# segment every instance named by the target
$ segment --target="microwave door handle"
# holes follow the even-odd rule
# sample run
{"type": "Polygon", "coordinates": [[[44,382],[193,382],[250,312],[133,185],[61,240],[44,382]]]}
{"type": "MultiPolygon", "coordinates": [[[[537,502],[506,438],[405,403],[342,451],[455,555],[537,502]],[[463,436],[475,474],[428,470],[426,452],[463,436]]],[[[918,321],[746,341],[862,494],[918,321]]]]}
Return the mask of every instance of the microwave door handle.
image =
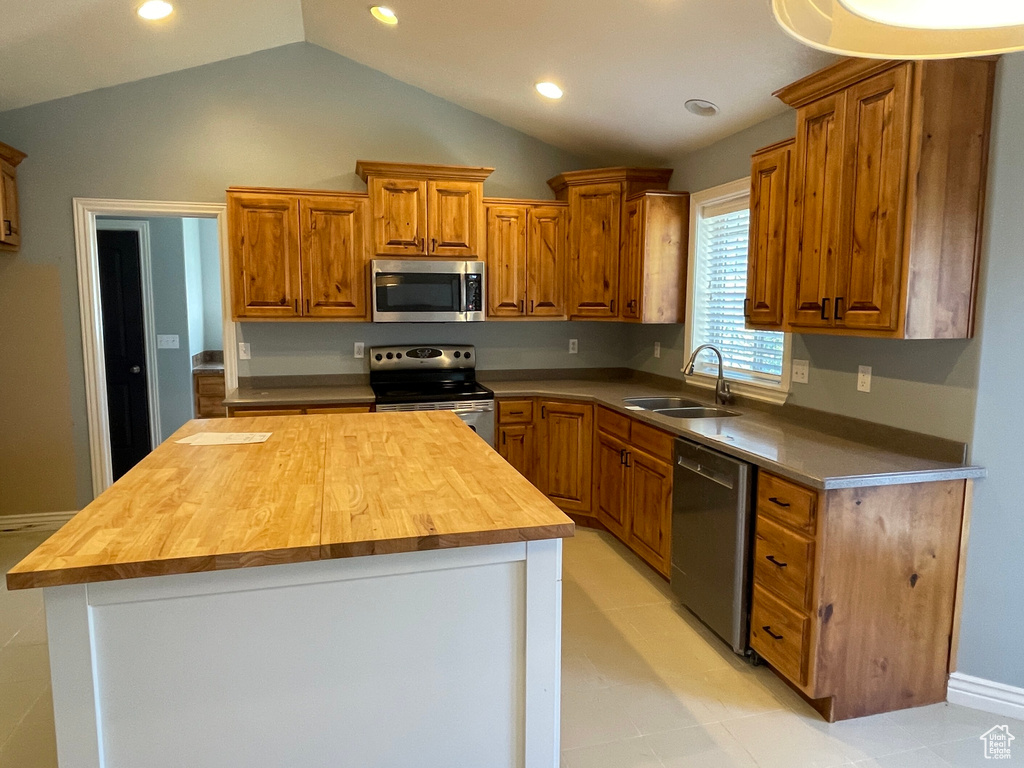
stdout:
{"type": "Polygon", "coordinates": [[[467,310],[467,298],[466,285],[467,281],[465,275],[460,275],[460,312],[464,314],[467,310]]]}

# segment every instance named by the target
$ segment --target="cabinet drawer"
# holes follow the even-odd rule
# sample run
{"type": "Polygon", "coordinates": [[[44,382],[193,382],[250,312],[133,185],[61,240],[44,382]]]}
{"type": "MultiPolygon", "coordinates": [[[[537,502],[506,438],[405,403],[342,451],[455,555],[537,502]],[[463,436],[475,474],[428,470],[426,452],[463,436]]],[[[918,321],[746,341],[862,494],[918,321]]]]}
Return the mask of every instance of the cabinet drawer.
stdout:
{"type": "Polygon", "coordinates": [[[757,513],[766,515],[794,528],[813,534],[815,530],[815,518],[817,493],[804,487],[762,471],[758,477],[757,513]]]}
{"type": "Polygon", "coordinates": [[[532,423],[534,419],[533,412],[533,400],[502,400],[498,402],[498,417],[499,423],[505,424],[514,423],[532,423]]]}
{"type": "Polygon", "coordinates": [[[598,429],[607,433],[628,441],[630,438],[630,427],[632,420],[626,416],[599,405],[597,413],[597,421],[598,429]]]}
{"type": "Polygon", "coordinates": [[[768,592],[756,583],[753,590],[750,646],[780,672],[799,685],[806,685],[809,654],[810,619],[807,615],[794,609],[768,592]]]}
{"type": "Polygon", "coordinates": [[[637,421],[633,421],[631,427],[631,436],[630,441],[635,447],[646,451],[655,457],[673,463],[674,459],[674,446],[676,438],[672,435],[637,421]]]}
{"type": "Polygon", "coordinates": [[[214,418],[226,416],[226,408],[222,403],[223,395],[213,397],[199,396],[197,403],[197,418],[214,418]]]}
{"type": "Polygon", "coordinates": [[[199,396],[212,395],[220,395],[223,400],[225,390],[224,378],[222,375],[216,376],[204,375],[196,376],[197,389],[199,396]]]}
{"type": "Polygon", "coordinates": [[[810,603],[814,542],[785,528],[760,514],[757,518],[755,544],[754,581],[798,607],[806,609],[810,603]]]}

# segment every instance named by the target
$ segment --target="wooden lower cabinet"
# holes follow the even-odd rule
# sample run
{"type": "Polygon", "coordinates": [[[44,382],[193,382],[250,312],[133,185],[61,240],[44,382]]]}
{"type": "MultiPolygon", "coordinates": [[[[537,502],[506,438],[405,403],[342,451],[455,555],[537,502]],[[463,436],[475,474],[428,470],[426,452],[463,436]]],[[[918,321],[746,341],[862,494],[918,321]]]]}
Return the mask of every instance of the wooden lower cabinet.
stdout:
{"type": "Polygon", "coordinates": [[[228,416],[233,417],[264,416],[306,415],[319,414],[337,414],[370,413],[375,409],[372,403],[364,404],[350,404],[280,407],[262,407],[228,406],[228,416]]]}
{"type": "Polygon", "coordinates": [[[498,427],[497,447],[499,453],[513,468],[536,485],[535,462],[536,450],[535,429],[533,424],[507,424],[498,427]]]}
{"type": "Polygon", "coordinates": [[[598,406],[594,479],[595,513],[599,522],[666,578],[671,574],[671,530],[674,436],[602,407],[598,406]]]}
{"type": "Polygon", "coordinates": [[[193,401],[195,418],[214,418],[225,417],[227,413],[223,401],[225,397],[225,380],[223,372],[209,371],[194,371],[193,376],[193,401]]]}
{"type": "Polygon", "coordinates": [[[948,673],[955,668],[954,651],[958,629],[957,597],[964,566],[962,547],[970,488],[965,480],[823,491],[816,491],[762,471],[758,481],[750,646],[809,699],[830,722],[945,701],[948,673]]]}

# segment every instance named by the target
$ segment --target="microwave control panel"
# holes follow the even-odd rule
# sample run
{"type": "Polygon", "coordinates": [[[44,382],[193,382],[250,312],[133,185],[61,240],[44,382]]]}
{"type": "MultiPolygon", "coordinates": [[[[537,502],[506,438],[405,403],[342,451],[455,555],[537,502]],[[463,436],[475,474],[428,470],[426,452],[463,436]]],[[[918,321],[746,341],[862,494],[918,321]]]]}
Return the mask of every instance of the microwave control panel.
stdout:
{"type": "Polygon", "coordinates": [[[467,273],[465,278],[466,305],[465,312],[479,312],[483,311],[482,275],[478,273],[467,273]]]}

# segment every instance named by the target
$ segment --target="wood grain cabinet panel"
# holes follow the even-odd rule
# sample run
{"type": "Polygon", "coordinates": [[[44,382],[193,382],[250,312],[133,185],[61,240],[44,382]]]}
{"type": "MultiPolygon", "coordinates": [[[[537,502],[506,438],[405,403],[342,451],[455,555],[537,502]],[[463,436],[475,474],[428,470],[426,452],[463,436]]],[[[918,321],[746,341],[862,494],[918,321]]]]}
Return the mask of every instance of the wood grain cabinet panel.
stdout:
{"type": "Polygon", "coordinates": [[[420,179],[369,177],[368,188],[373,218],[373,239],[374,253],[381,255],[406,256],[423,256],[427,254],[427,181],[420,179]]]}
{"type": "Polygon", "coordinates": [[[594,511],[598,521],[622,541],[627,537],[629,493],[629,470],[626,463],[626,457],[629,447],[627,443],[612,435],[598,430],[595,451],[594,511]]]}
{"type": "Polygon", "coordinates": [[[627,542],[634,551],[666,577],[671,573],[671,538],[673,463],[656,458],[641,451],[631,450],[626,457],[630,476],[630,510],[627,542]]]}
{"type": "Polygon", "coordinates": [[[620,287],[620,315],[625,320],[640,320],[644,239],[643,224],[643,198],[627,200],[623,214],[622,235],[623,240],[620,265],[621,270],[620,287]]]}
{"type": "Polygon", "coordinates": [[[568,234],[566,206],[534,205],[528,209],[527,260],[527,276],[528,316],[550,319],[566,319],[566,255],[568,234]]]}
{"type": "Polygon", "coordinates": [[[900,338],[968,338],[973,335],[996,61],[987,58],[926,61],[889,61],[846,59],[776,92],[778,98],[797,109],[797,136],[793,159],[792,207],[785,271],[785,324],[809,332],[900,338]]]}
{"type": "Polygon", "coordinates": [[[778,599],[755,582],[752,598],[750,640],[751,647],[791,680],[799,685],[806,685],[808,678],[808,667],[810,652],[810,619],[807,614],[794,609],[784,601],[778,599]]]}
{"type": "Polygon", "coordinates": [[[364,229],[368,208],[366,198],[325,197],[301,198],[299,207],[301,220],[304,287],[304,315],[317,317],[343,317],[365,319],[367,315],[367,266],[370,254],[364,229]]]}
{"type": "Polygon", "coordinates": [[[286,194],[229,192],[228,196],[233,310],[233,318],[290,318],[302,316],[302,299],[298,197],[286,194]]]}
{"type": "Polygon", "coordinates": [[[616,304],[619,288],[619,262],[621,215],[624,186],[620,183],[605,183],[581,187],[572,187],[569,192],[570,212],[570,306],[570,315],[582,318],[614,318],[618,316],[616,304]]]}
{"type": "Polygon", "coordinates": [[[791,159],[795,140],[787,140],[758,151],[752,156],[747,288],[744,312],[747,326],[768,329],[784,329],[784,282],[787,238],[790,209],[790,181],[791,159]]]}
{"type": "Polygon", "coordinates": [[[24,153],[0,141],[0,250],[15,251],[19,249],[21,244],[21,237],[17,177],[17,166],[27,157],[24,153]]]}
{"type": "Polygon", "coordinates": [[[489,317],[525,317],[527,313],[527,209],[523,206],[497,205],[488,204],[486,208],[487,236],[487,284],[489,317]]]}
{"type": "Polygon", "coordinates": [[[431,180],[427,182],[428,253],[431,257],[468,258],[484,253],[482,242],[484,227],[483,222],[482,183],[470,181],[431,180]]]}
{"type": "Polygon", "coordinates": [[[498,452],[509,464],[530,481],[536,483],[536,477],[535,468],[536,460],[535,429],[533,424],[507,424],[498,427],[498,452]]]}
{"type": "Polygon", "coordinates": [[[685,319],[686,272],[689,225],[689,194],[684,192],[647,191],[627,200],[623,224],[623,239],[620,275],[620,316],[627,321],[653,324],[682,323],[685,319]]]}
{"type": "Polygon", "coordinates": [[[588,404],[541,400],[538,427],[539,452],[538,485],[543,492],[564,510],[589,514],[591,508],[593,448],[593,406],[588,404]]]}

